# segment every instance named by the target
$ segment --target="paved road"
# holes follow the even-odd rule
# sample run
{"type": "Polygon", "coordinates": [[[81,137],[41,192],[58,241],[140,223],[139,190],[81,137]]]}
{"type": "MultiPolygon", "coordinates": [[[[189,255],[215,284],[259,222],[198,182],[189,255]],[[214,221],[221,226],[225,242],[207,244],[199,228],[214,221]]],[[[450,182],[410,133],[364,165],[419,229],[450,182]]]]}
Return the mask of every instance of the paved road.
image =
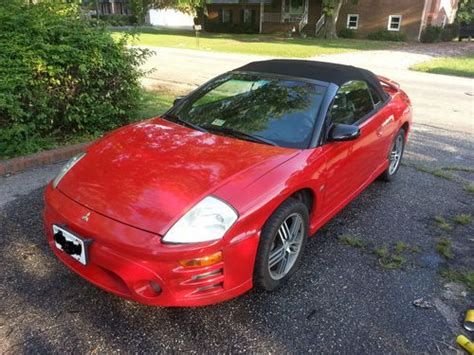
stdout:
{"type": "MultiPolygon", "coordinates": [[[[450,76],[421,73],[407,70],[410,65],[431,58],[427,55],[416,53],[396,51],[385,51],[359,52],[330,55],[314,58],[319,60],[364,67],[380,75],[386,76],[400,83],[402,87],[410,96],[414,104],[417,123],[466,132],[474,133],[474,80],[465,78],[454,78],[450,76]]],[[[177,85],[183,90],[189,90],[219,74],[239,67],[255,60],[270,59],[266,57],[252,56],[166,48],[156,48],[148,47],[156,52],[147,62],[143,68],[154,71],[148,75],[145,84],[150,87],[159,86],[168,86],[174,89],[177,85]]]]}
{"type": "MultiPolygon", "coordinates": [[[[41,220],[42,192],[45,183],[58,171],[60,163],[8,177],[0,177],[0,335],[0,352],[129,352],[186,351],[192,352],[217,351],[371,353],[453,352],[455,336],[463,331],[460,326],[463,312],[474,303],[474,295],[459,284],[449,282],[438,275],[442,268],[472,267],[474,263],[474,225],[464,226],[453,225],[453,231],[441,231],[432,218],[440,214],[450,221],[459,213],[474,213],[474,196],[463,191],[463,184],[474,179],[473,171],[452,171],[454,180],[447,180],[415,169],[421,164],[432,164],[441,167],[461,166],[471,170],[474,166],[472,98],[464,97],[463,91],[472,90],[472,81],[416,73],[416,81],[404,71],[400,71],[398,79],[407,88],[415,102],[416,124],[398,180],[390,184],[375,182],[309,242],[303,260],[303,266],[283,290],[269,294],[252,291],[242,297],[216,306],[194,309],[167,309],[147,307],[125,301],[101,291],[70,272],[54,258],[44,239],[41,220]],[[401,241],[418,248],[418,252],[404,251],[407,262],[402,269],[389,270],[383,269],[373,251],[385,245],[392,248],[401,241]],[[435,249],[437,238],[443,235],[452,241],[455,259],[448,262],[439,256],[435,249]],[[348,233],[365,241],[368,246],[362,250],[340,244],[338,237],[348,233]],[[411,302],[421,297],[433,303],[434,309],[415,308],[411,302]]],[[[169,64],[169,77],[174,74],[169,64]]]]}

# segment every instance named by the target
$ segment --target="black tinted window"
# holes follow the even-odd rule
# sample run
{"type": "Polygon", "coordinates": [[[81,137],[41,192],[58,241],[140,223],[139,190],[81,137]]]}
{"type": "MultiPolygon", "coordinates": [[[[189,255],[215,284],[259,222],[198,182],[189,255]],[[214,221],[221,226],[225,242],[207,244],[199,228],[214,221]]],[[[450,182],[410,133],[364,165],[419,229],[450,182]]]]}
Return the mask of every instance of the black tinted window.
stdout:
{"type": "Polygon", "coordinates": [[[232,74],[217,79],[208,86],[202,88],[182,105],[177,107],[173,113],[185,120],[216,132],[220,130],[225,134],[225,129],[231,129],[269,140],[280,146],[295,148],[307,148],[311,139],[316,118],[319,108],[325,93],[325,87],[312,83],[298,80],[274,78],[256,74],[232,74]]]}
{"type": "Polygon", "coordinates": [[[373,109],[373,104],[368,89],[367,83],[360,81],[352,81],[342,85],[335,97],[333,105],[330,112],[331,119],[333,123],[348,124],[353,124],[363,117],[373,109]]]}
{"type": "Polygon", "coordinates": [[[382,103],[383,100],[379,93],[376,90],[370,86],[369,89],[369,90],[371,94],[374,105],[376,106],[382,103]]]}

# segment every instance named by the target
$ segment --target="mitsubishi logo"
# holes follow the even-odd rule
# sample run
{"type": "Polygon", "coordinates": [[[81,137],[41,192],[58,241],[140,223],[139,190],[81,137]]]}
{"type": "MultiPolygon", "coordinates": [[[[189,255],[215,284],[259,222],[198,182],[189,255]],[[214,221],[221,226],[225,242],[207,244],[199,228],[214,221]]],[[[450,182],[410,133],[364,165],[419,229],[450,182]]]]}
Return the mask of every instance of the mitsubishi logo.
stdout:
{"type": "Polygon", "coordinates": [[[89,218],[91,213],[89,212],[83,216],[82,217],[81,219],[86,222],[88,222],[89,218]]]}

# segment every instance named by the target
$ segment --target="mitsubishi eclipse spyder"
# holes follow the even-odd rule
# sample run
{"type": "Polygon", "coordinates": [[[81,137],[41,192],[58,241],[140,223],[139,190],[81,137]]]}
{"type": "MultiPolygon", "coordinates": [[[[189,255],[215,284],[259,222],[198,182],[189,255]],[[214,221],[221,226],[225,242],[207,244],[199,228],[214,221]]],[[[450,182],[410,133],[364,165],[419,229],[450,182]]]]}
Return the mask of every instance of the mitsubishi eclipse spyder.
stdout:
{"type": "Polygon", "coordinates": [[[268,292],[281,287],[297,269],[308,237],[312,235],[377,178],[392,181],[398,172],[412,121],[411,101],[395,82],[362,69],[349,66],[298,60],[270,60],[251,63],[217,77],[176,101],[171,109],[162,116],[122,127],[104,136],[68,162],[46,188],[44,222],[49,245],[59,259],[76,273],[104,290],[144,304],[162,306],[197,306],[217,303],[240,295],[254,287],[268,292]]]}

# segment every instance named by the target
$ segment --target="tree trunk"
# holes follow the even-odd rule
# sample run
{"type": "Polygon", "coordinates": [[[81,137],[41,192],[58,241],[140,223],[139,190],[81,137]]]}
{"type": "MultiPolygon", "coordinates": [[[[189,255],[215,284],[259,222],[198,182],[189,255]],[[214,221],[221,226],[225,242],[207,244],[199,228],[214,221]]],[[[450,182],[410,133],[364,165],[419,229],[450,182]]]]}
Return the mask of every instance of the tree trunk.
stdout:
{"type": "Polygon", "coordinates": [[[325,15],[326,18],[325,23],[323,29],[323,38],[330,39],[336,39],[337,37],[337,31],[336,27],[337,21],[341,7],[342,7],[343,0],[338,0],[337,3],[334,8],[330,13],[325,15]]]}

